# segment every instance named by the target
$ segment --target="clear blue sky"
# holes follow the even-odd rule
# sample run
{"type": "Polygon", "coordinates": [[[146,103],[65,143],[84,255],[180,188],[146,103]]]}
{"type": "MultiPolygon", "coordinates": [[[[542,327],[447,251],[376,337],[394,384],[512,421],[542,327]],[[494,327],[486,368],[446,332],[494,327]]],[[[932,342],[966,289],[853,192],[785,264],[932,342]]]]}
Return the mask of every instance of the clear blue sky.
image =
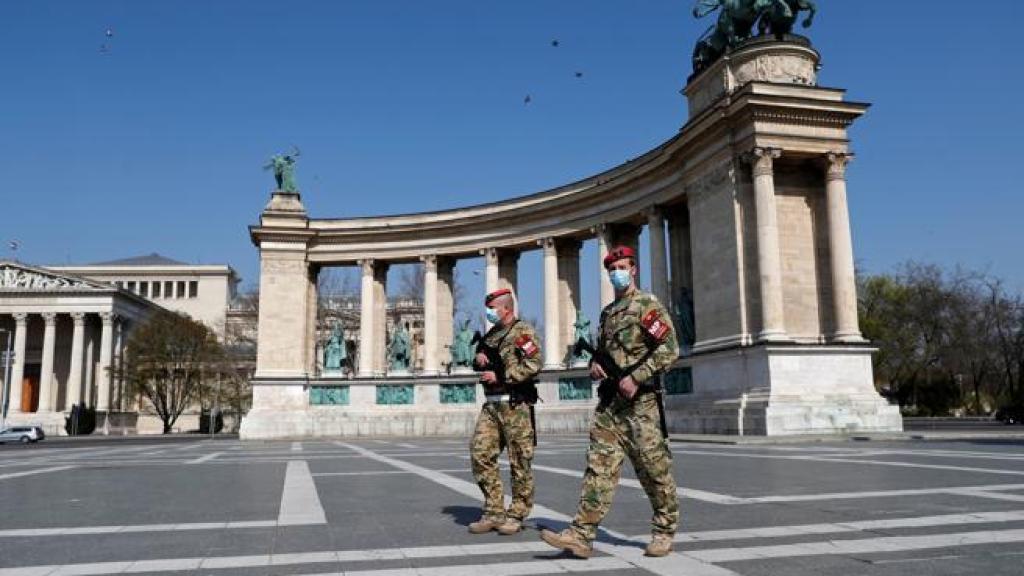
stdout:
{"type": "MultiPolygon", "coordinates": [[[[0,239],[20,241],[19,259],[40,264],[84,263],[155,252],[188,262],[229,263],[250,283],[257,279],[257,255],[246,234],[272,189],[272,177],[260,168],[271,154],[298,145],[303,153],[297,175],[307,208],[313,217],[338,217],[432,210],[509,198],[585,177],[640,154],[671,137],[686,120],[685,101],[678,92],[690,71],[691,46],[707,23],[690,17],[691,0],[539,0],[207,1],[7,1],[0,3],[0,52],[5,82],[0,98],[0,239]]],[[[984,269],[1024,288],[1024,184],[1024,117],[1020,27],[1024,9],[1018,0],[865,3],[846,0],[820,0],[820,15],[810,34],[823,56],[822,85],[848,88],[850,99],[875,104],[852,132],[858,158],[850,170],[850,200],[858,263],[876,273],[909,259],[984,269]]]]}

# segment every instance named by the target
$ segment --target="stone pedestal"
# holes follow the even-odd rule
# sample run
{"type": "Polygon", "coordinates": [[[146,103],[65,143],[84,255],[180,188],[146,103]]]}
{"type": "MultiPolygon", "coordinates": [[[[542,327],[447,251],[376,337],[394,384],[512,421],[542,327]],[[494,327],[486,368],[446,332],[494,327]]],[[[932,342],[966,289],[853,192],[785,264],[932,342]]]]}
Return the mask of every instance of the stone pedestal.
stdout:
{"type": "Polygon", "coordinates": [[[897,406],[890,405],[875,391],[872,381],[871,355],[876,350],[865,346],[758,345],[702,355],[685,361],[693,370],[694,394],[667,397],[667,419],[672,433],[762,435],[774,436],[902,431],[902,419],[897,406]]]}

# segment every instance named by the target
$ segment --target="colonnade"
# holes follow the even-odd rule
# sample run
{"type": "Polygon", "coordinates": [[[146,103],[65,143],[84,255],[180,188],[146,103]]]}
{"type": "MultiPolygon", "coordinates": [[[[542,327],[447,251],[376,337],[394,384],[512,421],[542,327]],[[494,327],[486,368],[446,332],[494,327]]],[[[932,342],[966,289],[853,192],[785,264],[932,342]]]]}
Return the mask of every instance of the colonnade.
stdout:
{"type": "MultiPolygon", "coordinates": [[[[626,245],[638,250],[641,277],[647,276],[649,289],[670,309],[683,291],[693,298],[693,250],[689,212],[684,193],[676,202],[650,206],[628,220],[597,225],[571,235],[546,237],[535,242],[542,254],[543,311],[543,347],[546,370],[567,368],[577,312],[580,308],[580,268],[598,276],[601,307],[610,303],[615,296],[601,261],[613,245],[626,245]],[[582,265],[580,257],[583,240],[597,239],[597,259],[582,265]],[[648,250],[640,251],[639,239],[645,225],[648,233],[648,250]]],[[[783,263],[781,255],[774,175],[775,164],[783,154],[781,149],[757,147],[735,159],[748,173],[752,185],[756,231],[757,283],[760,294],[760,331],[752,336],[754,341],[769,343],[790,340],[785,320],[783,263]]],[[[846,198],[845,169],[851,155],[837,152],[821,156],[827,211],[833,324],[824,338],[834,343],[862,342],[857,321],[856,292],[849,219],[846,198]]],[[[454,337],[454,273],[457,256],[424,253],[419,258],[424,267],[424,360],[421,376],[440,375],[454,337]]],[[[386,376],[386,329],[385,312],[387,272],[391,263],[377,258],[360,260],[361,273],[361,302],[359,378],[373,378],[386,376]]],[[[484,260],[485,293],[506,287],[517,293],[519,280],[518,265],[522,251],[532,248],[521,247],[488,247],[478,251],[484,260]]],[[[697,317],[697,337],[700,341],[700,321],[697,317]]]]}
{"type": "Polygon", "coordinates": [[[46,311],[37,313],[18,312],[10,315],[13,320],[13,333],[9,334],[12,356],[9,362],[9,382],[7,386],[9,397],[9,415],[24,413],[23,383],[28,362],[28,343],[29,323],[36,315],[43,323],[43,333],[39,359],[40,368],[38,406],[35,412],[56,412],[70,409],[72,404],[81,404],[93,407],[100,412],[107,412],[119,408],[118,404],[124,394],[124,386],[113,368],[122,356],[127,339],[129,324],[128,320],[109,312],[95,313],[46,311]],[[65,316],[71,320],[71,342],[65,386],[64,402],[60,403],[60,383],[56,377],[57,331],[59,318],[65,316]],[[100,326],[99,339],[87,336],[89,320],[93,316],[100,326]]]}

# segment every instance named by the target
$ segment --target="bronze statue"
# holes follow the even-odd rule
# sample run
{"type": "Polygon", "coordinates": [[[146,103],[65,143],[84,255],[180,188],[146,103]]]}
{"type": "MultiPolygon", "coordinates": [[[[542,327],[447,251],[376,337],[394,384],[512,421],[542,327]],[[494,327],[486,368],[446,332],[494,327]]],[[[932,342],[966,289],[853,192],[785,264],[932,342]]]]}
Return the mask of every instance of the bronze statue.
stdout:
{"type": "Polygon", "coordinates": [[[702,18],[718,11],[717,21],[698,40],[693,53],[694,72],[698,73],[706,68],[719,58],[753,36],[753,29],[756,23],[760,35],[771,34],[779,38],[790,33],[801,10],[810,12],[803,24],[805,28],[810,26],[816,13],[816,4],[811,0],[698,0],[693,11],[695,18],[702,18]]]}
{"type": "Polygon", "coordinates": [[[298,192],[294,177],[294,166],[300,154],[299,148],[295,147],[293,153],[289,154],[278,154],[271,157],[270,163],[264,166],[264,170],[271,169],[273,170],[278,191],[285,192],[294,193],[298,192]]]}

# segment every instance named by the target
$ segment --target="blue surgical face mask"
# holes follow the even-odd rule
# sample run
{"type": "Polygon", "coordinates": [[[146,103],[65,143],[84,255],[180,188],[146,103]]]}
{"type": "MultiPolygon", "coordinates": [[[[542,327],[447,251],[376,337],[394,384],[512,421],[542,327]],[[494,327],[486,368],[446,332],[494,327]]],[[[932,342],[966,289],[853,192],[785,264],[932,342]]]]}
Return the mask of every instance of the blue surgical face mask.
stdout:
{"type": "Polygon", "coordinates": [[[493,308],[485,308],[485,314],[487,321],[493,324],[498,324],[500,321],[500,317],[497,311],[493,308]]]}
{"type": "Polygon", "coordinates": [[[610,280],[611,283],[615,289],[620,291],[629,287],[632,282],[632,276],[629,270],[616,269],[609,272],[610,280]]]}

